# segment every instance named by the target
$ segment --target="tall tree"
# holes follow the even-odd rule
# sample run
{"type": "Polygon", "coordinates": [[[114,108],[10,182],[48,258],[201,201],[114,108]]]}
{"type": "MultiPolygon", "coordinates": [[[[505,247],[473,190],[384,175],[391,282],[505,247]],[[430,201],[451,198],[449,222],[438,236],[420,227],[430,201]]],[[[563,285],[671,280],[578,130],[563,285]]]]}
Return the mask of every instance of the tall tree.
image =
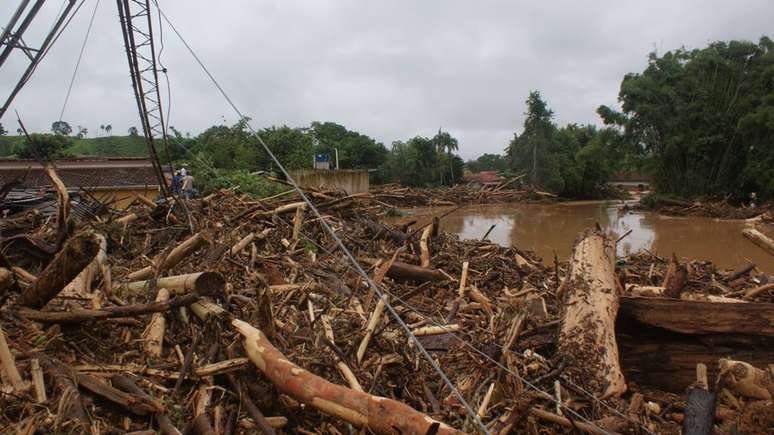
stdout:
{"type": "Polygon", "coordinates": [[[621,113],[605,107],[599,110],[606,122],[622,127],[625,134],[641,146],[647,156],[655,187],[660,191],[684,196],[726,194],[735,194],[760,188],[774,196],[774,187],[761,177],[774,180],[769,167],[761,172],[757,163],[774,160],[774,138],[771,125],[771,108],[774,95],[774,43],[764,36],[757,44],[745,41],[713,42],[706,48],[690,50],[680,49],[660,55],[650,53],[647,68],[641,73],[625,75],[618,95],[623,107],[621,113]]]}
{"type": "Polygon", "coordinates": [[[130,128],[129,126],[128,132],[129,136],[135,137],[133,136],[138,136],[138,131],[137,127],[133,126],[131,126],[130,128]]]}
{"type": "Polygon", "coordinates": [[[108,124],[105,126],[105,130],[108,136],[110,134],[112,130],[112,125],[108,124]]]}
{"type": "Polygon", "coordinates": [[[0,125],[0,136],[6,135],[7,133],[7,132],[3,126],[1,122],[0,125]]]}
{"type": "Polygon", "coordinates": [[[552,163],[542,153],[550,146],[556,127],[553,122],[553,111],[548,108],[539,91],[531,91],[526,101],[527,109],[525,113],[525,118],[521,135],[516,134],[507,149],[506,154],[512,167],[529,172],[532,185],[542,185],[547,177],[539,172],[547,173],[552,171],[554,167],[542,167],[541,162],[552,163]]]}
{"type": "Polygon", "coordinates": [[[52,123],[51,130],[53,133],[67,136],[72,133],[72,127],[67,122],[59,120],[52,123]]]}
{"type": "MultiPolygon", "coordinates": [[[[457,139],[451,136],[451,134],[443,131],[439,128],[438,133],[432,139],[436,146],[437,151],[442,154],[446,153],[446,159],[449,164],[450,175],[449,180],[455,180],[452,152],[459,150],[459,145],[457,139]]],[[[444,183],[443,171],[441,171],[441,183],[444,183]]]]}

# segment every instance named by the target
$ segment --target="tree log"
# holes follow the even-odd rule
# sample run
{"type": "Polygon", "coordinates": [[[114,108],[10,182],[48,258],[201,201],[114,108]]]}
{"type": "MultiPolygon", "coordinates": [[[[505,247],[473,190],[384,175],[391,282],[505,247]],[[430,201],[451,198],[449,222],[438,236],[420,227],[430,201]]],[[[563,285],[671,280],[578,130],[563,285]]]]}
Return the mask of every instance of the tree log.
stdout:
{"type": "Polygon", "coordinates": [[[619,362],[618,348],[615,335],[615,322],[619,304],[619,286],[614,271],[614,246],[601,230],[588,230],[576,240],[571,258],[571,267],[564,293],[559,340],[559,352],[569,362],[565,373],[587,390],[604,398],[618,396],[627,390],[619,362]]]}
{"type": "MultiPolygon", "coordinates": [[[[178,294],[182,294],[188,292],[195,292],[201,296],[221,295],[225,286],[225,281],[222,275],[216,272],[199,272],[188,274],[171,276],[158,279],[156,284],[157,288],[165,288],[178,294]]],[[[136,295],[140,294],[148,289],[149,281],[145,280],[141,281],[135,281],[123,284],[118,287],[118,291],[124,294],[136,295]]]]}
{"type": "Polygon", "coordinates": [[[140,280],[150,278],[154,272],[154,265],[158,268],[159,273],[170,269],[176,265],[186,257],[198,249],[205,241],[202,233],[196,233],[188,238],[173,249],[169,253],[166,257],[158,256],[153,260],[152,264],[127,275],[127,280],[132,281],[140,280]]]}
{"type": "Polygon", "coordinates": [[[307,371],[288,361],[286,357],[273,346],[262,332],[243,321],[237,319],[232,321],[232,325],[244,338],[244,345],[249,358],[280,391],[301,402],[314,407],[323,412],[343,419],[359,427],[365,428],[378,434],[395,434],[393,433],[424,435],[433,430],[435,434],[449,435],[462,433],[445,424],[434,420],[428,416],[398,401],[352,390],[343,386],[334,384],[307,371]]]}
{"type": "MultiPolygon", "coordinates": [[[[423,282],[442,281],[448,278],[438,269],[427,268],[410,264],[397,261],[394,261],[390,268],[387,271],[387,276],[398,281],[408,281],[423,282]]],[[[362,261],[367,264],[374,265],[378,260],[370,258],[363,258],[362,261]]]]}
{"type": "Polygon", "coordinates": [[[774,303],[723,303],[660,298],[636,297],[621,297],[619,318],[625,321],[635,320],[646,325],[654,326],[681,333],[693,334],[730,333],[774,337],[774,303]]]}
{"type": "Polygon", "coordinates": [[[23,291],[18,301],[19,305],[35,308],[42,308],[52,299],[87,266],[91,263],[99,252],[100,246],[98,238],[93,234],[83,234],[70,239],[43,271],[32,285],[23,291]]]}
{"type": "MultiPolygon", "coordinates": [[[[143,334],[143,348],[146,354],[152,358],[157,358],[161,356],[163,348],[163,342],[166,324],[166,320],[163,313],[157,312],[152,315],[146,329],[143,334]]],[[[164,288],[158,290],[156,298],[156,303],[163,303],[169,301],[169,291],[164,288]]]]}
{"type": "Polygon", "coordinates": [[[769,254],[774,255],[774,240],[757,230],[750,228],[742,230],[742,234],[752,242],[769,253],[769,254]]]}

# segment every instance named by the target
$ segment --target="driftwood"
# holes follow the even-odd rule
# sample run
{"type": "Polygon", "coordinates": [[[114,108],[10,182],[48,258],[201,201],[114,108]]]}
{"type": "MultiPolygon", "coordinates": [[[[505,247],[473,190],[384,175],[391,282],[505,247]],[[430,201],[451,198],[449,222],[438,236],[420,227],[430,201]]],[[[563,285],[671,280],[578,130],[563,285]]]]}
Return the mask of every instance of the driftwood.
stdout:
{"type": "Polygon", "coordinates": [[[774,241],[766,235],[755,229],[747,228],[742,231],[742,235],[761,248],[769,253],[769,254],[774,255],[774,241]]]}
{"type": "Polygon", "coordinates": [[[72,311],[41,311],[24,308],[19,309],[19,313],[27,319],[45,323],[81,323],[81,322],[123,317],[133,317],[145,314],[162,312],[181,307],[190,305],[199,300],[198,294],[191,293],[176,297],[167,301],[158,301],[153,303],[108,307],[96,310],[90,309],[76,309],[72,311]]]}
{"type": "Polygon", "coordinates": [[[576,240],[573,250],[569,275],[563,285],[565,289],[561,318],[561,325],[559,339],[559,352],[568,362],[567,373],[588,390],[605,398],[619,395],[626,391],[626,386],[619,362],[615,331],[615,322],[619,303],[618,299],[619,287],[614,271],[614,246],[601,230],[588,230],[576,240]]]}
{"type": "MultiPolygon", "coordinates": [[[[175,293],[180,294],[188,292],[194,292],[203,296],[218,295],[222,294],[225,284],[223,276],[215,272],[199,272],[195,273],[166,277],[158,279],[156,283],[157,288],[165,288],[175,293]]],[[[117,290],[122,293],[132,294],[136,295],[147,291],[151,281],[133,281],[119,286],[117,290]]]]}
{"type": "MultiPolygon", "coordinates": [[[[427,268],[397,261],[394,261],[391,266],[387,271],[386,275],[391,278],[397,281],[408,281],[423,282],[442,281],[448,279],[441,271],[437,269],[427,268]]],[[[376,264],[378,260],[371,258],[363,258],[362,261],[367,264],[372,265],[376,264]]]]}
{"type": "Polygon", "coordinates": [[[43,271],[32,285],[23,291],[18,301],[19,305],[35,308],[40,308],[44,306],[60,292],[63,288],[80,274],[82,270],[92,262],[100,250],[100,242],[94,234],[83,234],[69,240],[60,251],[43,271]]]}
{"type": "Polygon", "coordinates": [[[17,393],[21,392],[27,389],[27,383],[23,381],[16,365],[14,356],[11,352],[6,340],[6,336],[0,324],[0,367],[4,376],[2,377],[8,381],[17,393]]]}
{"type": "Polygon", "coordinates": [[[323,412],[343,419],[358,427],[364,428],[378,434],[393,434],[397,432],[404,434],[456,434],[460,432],[417,411],[401,402],[356,391],[334,384],[307,371],[290,362],[272,345],[261,331],[240,320],[234,320],[231,325],[244,337],[244,345],[250,359],[278,389],[298,401],[314,407],[323,412]]]}
{"type": "Polygon", "coordinates": [[[8,268],[0,267],[0,293],[4,292],[13,286],[15,281],[14,278],[14,274],[8,268]]]}
{"type": "Polygon", "coordinates": [[[44,171],[52,183],[57,193],[58,204],[57,225],[57,246],[61,246],[67,235],[67,224],[70,212],[70,203],[68,190],[57,174],[55,169],[51,163],[47,163],[44,168],[44,171]]]}
{"type": "Polygon", "coordinates": [[[190,254],[197,250],[205,241],[202,233],[196,233],[171,250],[168,255],[158,257],[153,260],[152,264],[127,275],[127,280],[134,281],[150,278],[154,272],[154,266],[158,273],[171,269],[190,254]]]}

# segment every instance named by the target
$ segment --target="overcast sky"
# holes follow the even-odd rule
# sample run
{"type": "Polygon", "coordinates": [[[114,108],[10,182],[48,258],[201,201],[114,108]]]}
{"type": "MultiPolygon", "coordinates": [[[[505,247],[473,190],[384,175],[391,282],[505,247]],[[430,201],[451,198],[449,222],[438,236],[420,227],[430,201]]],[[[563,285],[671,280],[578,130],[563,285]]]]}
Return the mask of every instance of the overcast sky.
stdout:
{"type": "MultiPolygon", "coordinates": [[[[530,90],[539,89],[554,112],[558,123],[600,123],[594,111],[601,104],[616,105],[620,81],[625,73],[643,71],[650,50],[662,52],[679,47],[699,48],[714,40],[741,39],[757,41],[761,35],[774,33],[774,1],[746,1],[641,1],[416,1],[168,0],[160,2],[165,12],[256,128],[271,125],[307,126],[311,121],[334,121],[371,136],[386,144],[418,135],[431,136],[442,126],[460,140],[460,154],[468,160],[486,152],[501,152],[523,123],[524,101],[530,90]]],[[[112,124],[114,134],[124,134],[129,126],[139,125],[114,1],[102,0],[64,119],[72,125],[86,125],[92,137],[99,132],[99,124],[112,124]]],[[[45,131],[58,116],[95,1],[88,0],[1,121],[7,130],[16,131],[15,108],[30,129],[45,131]]],[[[162,61],[168,69],[172,92],[171,125],[195,135],[212,124],[233,123],[237,118],[165,23],[162,61]]],[[[29,44],[36,45],[62,3],[58,0],[49,0],[25,38],[29,44]]],[[[23,68],[22,54],[15,54],[0,70],[0,96],[4,99],[23,68]]],[[[1,0],[0,23],[3,27],[20,0],[1,0]]]]}

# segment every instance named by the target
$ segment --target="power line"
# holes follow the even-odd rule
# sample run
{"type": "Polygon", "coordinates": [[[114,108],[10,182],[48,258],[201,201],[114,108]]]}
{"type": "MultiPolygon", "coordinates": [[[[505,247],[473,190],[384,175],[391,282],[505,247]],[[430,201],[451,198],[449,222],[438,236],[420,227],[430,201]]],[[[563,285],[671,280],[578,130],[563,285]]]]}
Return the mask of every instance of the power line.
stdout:
{"type": "MultiPolygon", "coordinates": [[[[446,375],[412,332],[408,325],[403,321],[390,303],[386,301],[385,295],[372,280],[335,232],[322,217],[322,215],[287,171],[283,165],[250,124],[246,122],[247,126],[267,153],[312,212],[320,219],[321,225],[336,243],[361,276],[365,279],[369,286],[380,298],[385,300],[385,308],[406,333],[409,338],[451,390],[469,414],[485,434],[489,435],[490,433],[475,411],[462,395],[451,380],[446,375]]],[[[157,9],[167,23],[180,39],[203,70],[208,76],[241,120],[247,120],[196,54],[158,5],[158,1],[154,0],[157,9]]]]}
{"type": "Polygon", "coordinates": [[[66,109],[74,82],[76,78],[79,68],[92,28],[98,7],[99,7],[101,0],[97,0],[90,19],[84,39],[82,43],[78,57],[66,94],[60,113],[58,121],[62,121],[63,115],[66,109]]]}

